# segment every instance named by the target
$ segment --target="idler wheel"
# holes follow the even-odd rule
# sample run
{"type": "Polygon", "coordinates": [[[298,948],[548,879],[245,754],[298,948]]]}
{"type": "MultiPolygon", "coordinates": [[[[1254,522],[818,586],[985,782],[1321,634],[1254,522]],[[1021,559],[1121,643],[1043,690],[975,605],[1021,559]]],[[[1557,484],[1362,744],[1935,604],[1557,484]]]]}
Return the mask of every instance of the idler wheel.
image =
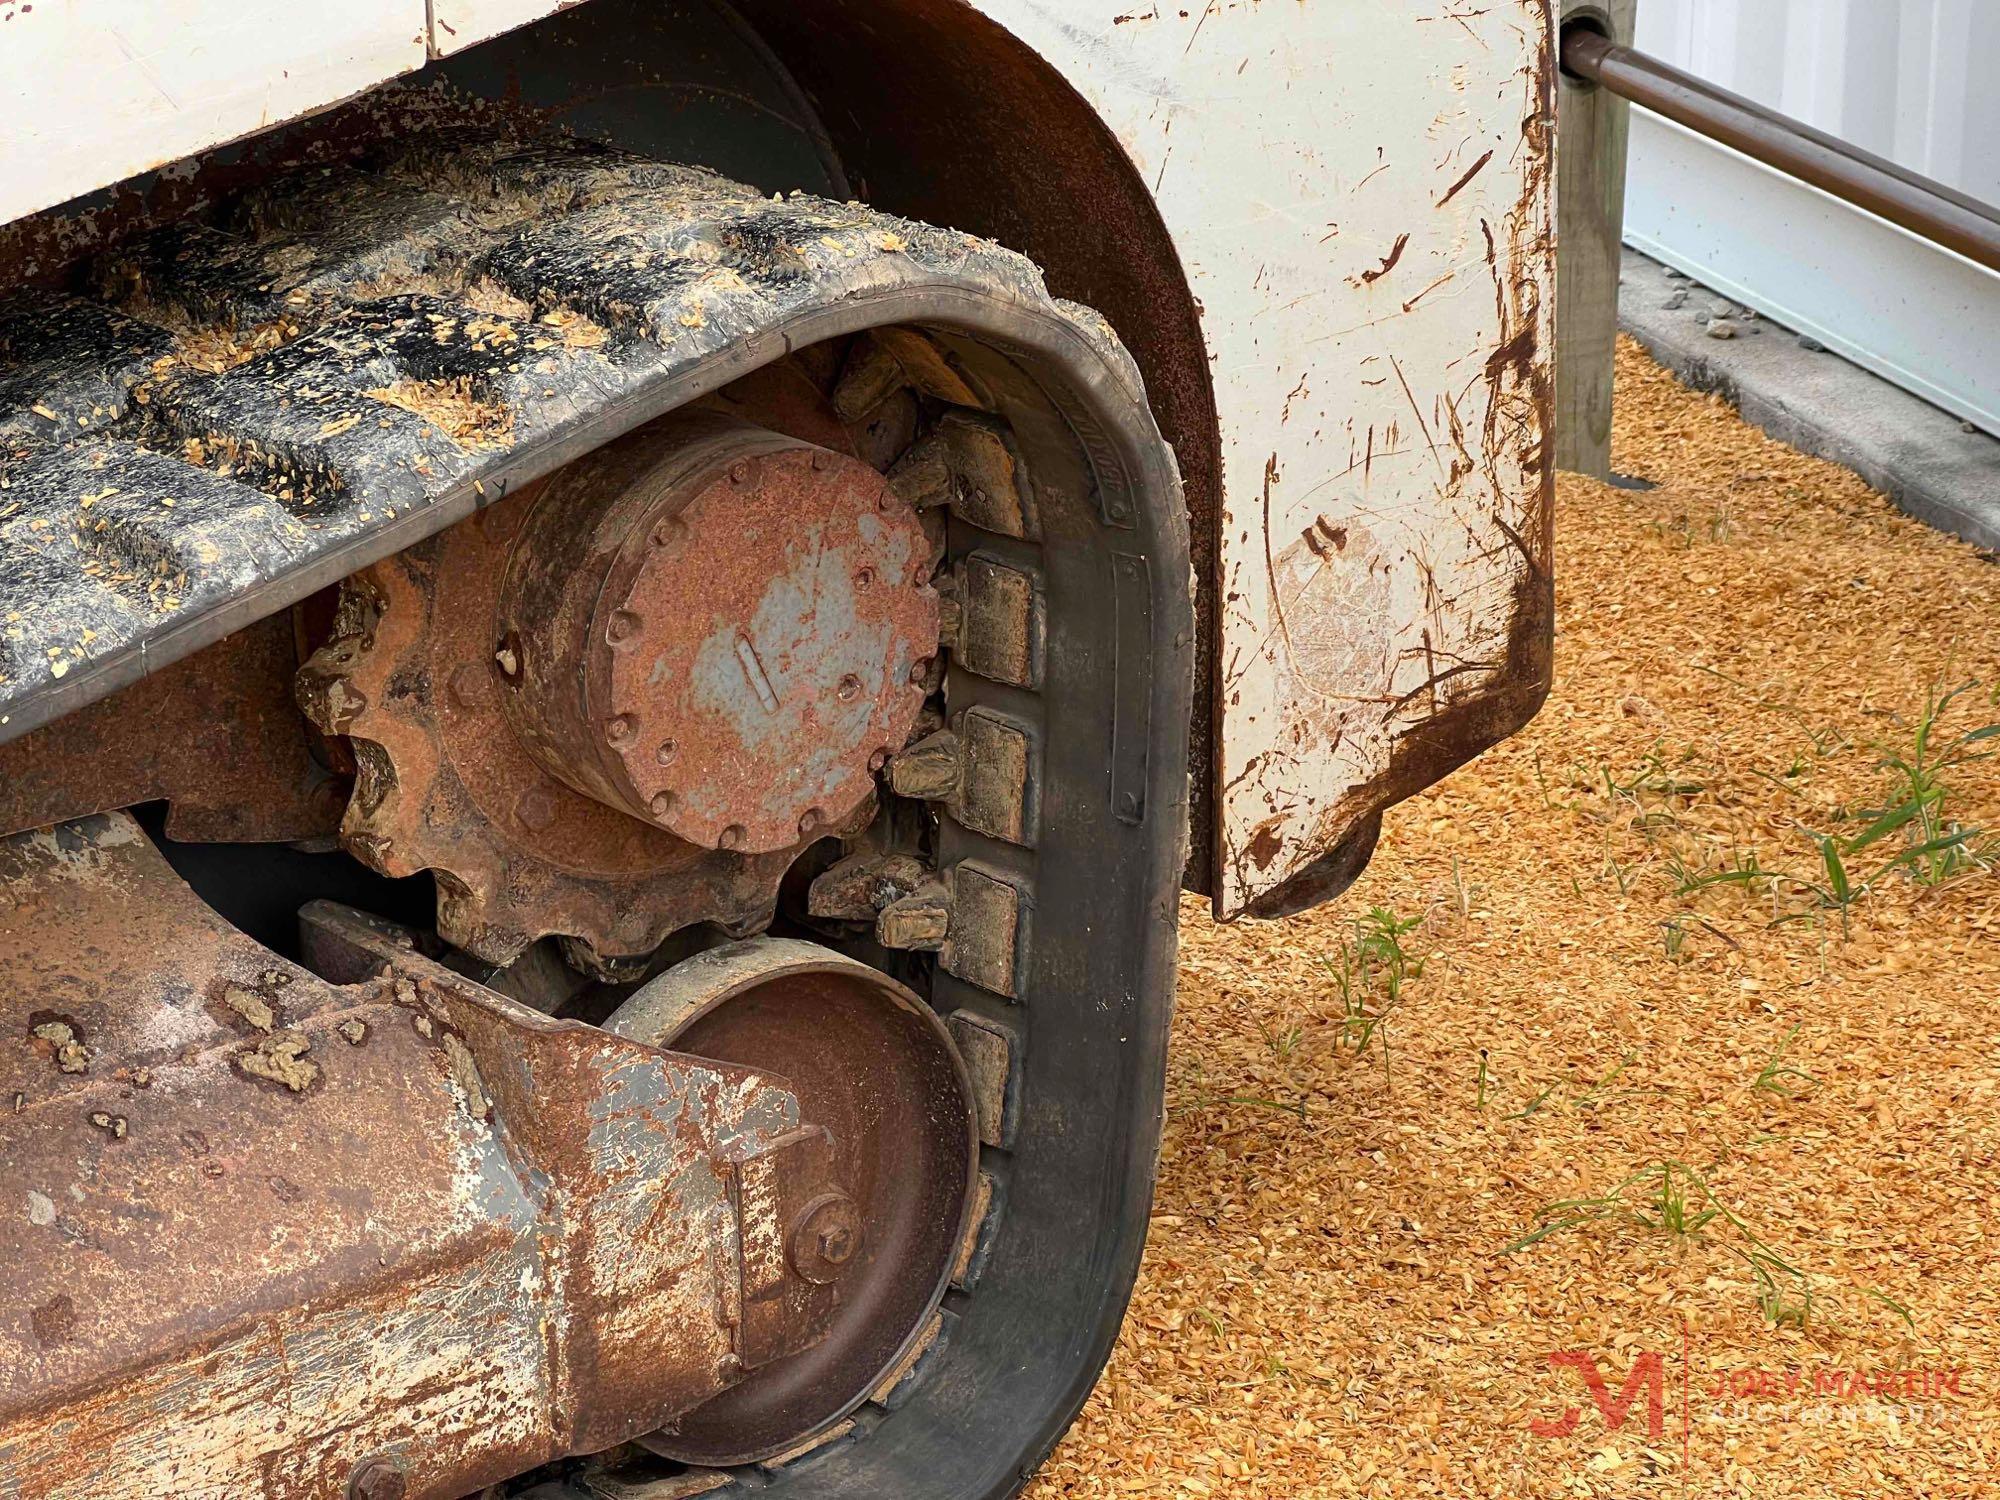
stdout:
{"type": "Polygon", "coordinates": [[[830,1177],[846,1190],[807,1204],[780,1231],[794,1270],[807,1281],[837,1284],[839,1301],[826,1337],[811,1349],[755,1368],[744,1381],[647,1440],[649,1449],[685,1463],[715,1467],[750,1463],[785,1452],[837,1422],[862,1403],[915,1344],[948,1286],[966,1233],[976,1177],[977,1130],[971,1091],[961,1062],[936,1014],[917,995],[879,971],[816,944],[789,939],[759,939],[711,949],[670,969],[638,990],[608,1019],[606,1030],[672,1051],[756,1069],[783,1080],[799,1100],[802,1121],[827,1129],[833,1138],[830,1177]]]}

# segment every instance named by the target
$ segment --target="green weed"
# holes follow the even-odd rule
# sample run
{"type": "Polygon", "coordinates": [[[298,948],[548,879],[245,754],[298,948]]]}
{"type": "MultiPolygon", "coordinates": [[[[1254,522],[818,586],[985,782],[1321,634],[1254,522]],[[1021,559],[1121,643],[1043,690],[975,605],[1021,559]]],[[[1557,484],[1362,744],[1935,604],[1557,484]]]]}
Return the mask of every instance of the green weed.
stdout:
{"type": "Polygon", "coordinates": [[[1423,975],[1426,959],[1404,942],[1423,924],[1423,917],[1402,918],[1391,908],[1375,907],[1350,923],[1335,961],[1322,961],[1333,979],[1342,1005],[1341,1040],[1360,1056],[1380,1037],[1386,1074],[1389,1067],[1389,1046],[1385,1023],[1401,1002],[1406,986],[1423,975]]]}
{"type": "Polygon", "coordinates": [[[1264,1097],[1251,1095],[1233,1095],[1224,1097],[1220,1102],[1234,1106],[1251,1107],[1294,1116],[1303,1124],[1309,1119],[1306,1099],[1302,1097],[1289,1103],[1264,1097]]]}
{"type": "MultiPolygon", "coordinates": [[[[1809,1273],[1772,1245],[1746,1217],[1717,1194],[1702,1172],[1677,1158],[1664,1157],[1636,1171],[1602,1195],[1551,1202],[1538,1214],[1539,1223],[1503,1249],[1502,1254],[1517,1254],[1557,1234],[1599,1226],[1623,1227],[1663,1237],[1678,1246],[1712,1240],[1745,1265],[1760,1313],[1775,1326],[1805,1329],[1813,1325],[1819,1304],[1809,1273]]],[[[1914,1318],[1907,1307],[1875,1289],[1863,1289],[1863,1295],[1891,1310],[1914,1331],[1914,1318]]]]}
{"type": "Polygon", "coordinates": [[[1594,1085],[1576,1098],[1574,1102],[1576,1108],[1593,1108],[1605,1099],[1612,1086],[1637,1058],[1637,1051],[1628,1050],[1614,1066],[1594,1085]]]}
{"type": "Polygon", "coordinates": [[[1538,1111],[1555,1091],[1558,1085],[1552,1083],[1535,1096],[1520,1110],[1501,1117],[1505,1121],[1525,1120],[1538,1111]]]}
{"type": "Polygon", "coordinates": [[[1806,1327],[1813,1313],[1813,1292],[1806,1274],[1770,1245],[1746,1219],[1718,1197],[1702,1173],[1676,1158],[1664,1158],[1636,1171],[1603,1195],[1552,1202],[1541,1211],[1539,1224],[1506,1247],[1502,1254],[1517,1254],[1557,1234],[1597,1225],[1620,1225],[1662,1235],[1682,1245],[1705,1236],[1711,1225],[1720,1224],[1731,1236],[1725,1247],[1747,1265],[1761,1312],[1776,1325],[1806,1327]]]}
{"type": "Polygon", "coordinates": [[[1282,1061],[1289,1061],[1296,1055],[1303,1040],[1303,1029],[1295,1024],[1282,1028],[1260,1023],[1259,1030],[1267,1046],[1282,1061]]]}
{"type": "MultiPolygon", "coordinates": [[[[1746,683],[1720,670],[1697,661],[1688,661],[1691,667],[1749,696],[1755,709],[1774,713],[1791,721],[1806,735],[1814,759],[1825,759],[1852,747],[1852,742],[1836,725],[1815,725],[1796,707],[1768,697],[1746,683]]],[[[1805,767],[1796,757],[1789,775],[1799,774],[1805,767]]]]}
{"type": "Polygon", "coordinates": [[[1817,1079],[1810,1073],[1785,1063],[1785,1055],[1800,1029],[1800,1025],[1794,1025],[1763,1066],[1752,1085],[1753,1091],[1774,1094],[1788,1099],[1798,1097],[1794,1084],[1802,1088],[1809,1088],[1817,1085],[1817,1079]]]}
{"type": "Polygon", "coordinates": [[[1947,734],[1943,723],[1956,704],[1981,690],[1982,683],[1968,682],[1948,690],[1935,683],[1929,689],[1907,745],[1881,748],[1879,768],[1891,773],[1894,802],[1889,808],[1873,811],[1875,838],[1901,830],[1907,848],[1900,867],[1922,886],[1935,887],[1971,871],[1988,867],[1994,844],[1980,842],[1979,830],[1967,830],[1947,813],[1952,774],[2000,752],[2000,723],[1990,723],[1954,734],[1947,734]]]}

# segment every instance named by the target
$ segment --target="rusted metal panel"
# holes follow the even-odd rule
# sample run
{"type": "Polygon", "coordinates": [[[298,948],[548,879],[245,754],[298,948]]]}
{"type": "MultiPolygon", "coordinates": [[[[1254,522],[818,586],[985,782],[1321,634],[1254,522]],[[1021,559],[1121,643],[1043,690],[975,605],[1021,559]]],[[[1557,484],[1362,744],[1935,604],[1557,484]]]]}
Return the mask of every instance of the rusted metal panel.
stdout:
{"type": "Polygon", "coordinates": [[[1208,3],[1187,6],[978,0],[981,8],[1058,65],[1115,131],[1154,194],[1201,305],[1223,437],[1217,905],[1224,914],[1301,899],[1329,886],[1343,840],[1364,837],[1380,807],[1416,791],[1525,721],[1547,689],[1550,635],[1550,471],[1546,449],[1552,353],[1552,21],[1547,0],[1501,0],[1484,6],[1208,3]]]}
{"type": "MultiPolygon", "coordinates": [[[[977,8],[1048,60],[1103,118],[1147,183],[1200,306],[1223,444],[1217,591],[1216,885],[1219,910],[1280,909],[1339,885],[1383,806],[1412,793],[1525,721],[1547,690],[1550,648],[1549,467],[1553,27],[1548,0],[1503,0],[1473,8],[1215,0],[1179,7],[1110,0],[975,0],[977,8]]],[[[1003,681],[1031,668],[1033,599],[969,593],[967,646],[991,650],[1003,681]]],[[[554,0],[478,1],[439,50],[561,8],[554,0]]],[[[989,486],[995,530],[1032,529],[1031,498],[989,486]]],[[[26,21],[80,33],[65,12],[37,9],[26,21]]],[[[353,87],[387,77],[401,64],[386,60],[353,87]]],[[[993,450],[985,469],[1004,479],[1006,454],[993,450]]],[[[80,169],[66,178],[78,191],[100,179],[80,169]]]]}
{"type": "Polygon", "coordinates": [[[782,1227],[834,1185],[812,1143],[826,1132],[801,1128],[799,1101],[776,1081],[746,1068],[674,1058],[592,1027],[551,1019],[504,1000],[403,949],[375,925],[318,903],[307,913],[322,961],[335,943],[402,976],[400,998],[434,1017],[455,1090],[474,1112],[488,1111],[526,1179],[553,1184],[569,1200],[540,1226],[554,1271],[548,1294],[560,1329],[558,1406],[567,1425],[565,1451],[592,1452],[639,1435],[735,1382],[744,1371],[815,1343],[833,1309],[832,1292],[795,1274],[783,1253],[782,1227]],[[761,1178],[770,1182],[758,1219],[772,1229],[747,1234],[743,1183],[761,1178]],[[758,1301],[781,1307],[778,1326],[757,1326],[758,1301]],[[763,1241],[779,1235],[775,1257],[763,1241]]]}
{"type": "MultiPolygon", "coordinates": [[[[625,1441],[727,1388],[759,1353],[742,1338],[739,1218],[731,1179],[784,1158],[801,1125],[794,1095],[749,1069],[676,1058],[592,1028],[542,1017],[424,960],[391,931],[331,908],[314,909],[308,949],[340,984],[285,961],[229,928],[178,881],[129,818],[113,814],[0,841],[0,1153],[24,1199],[0,1219],[0,1493],[30,1497],[320,1497],[342,1493],[360,1463],[393,1465],[411,1497],[457,1496],[553,1457],[625,1441]]],[[[809,1344],[831,1309],[822,1282],[810,1284],[763,1355],[809,1344]]],[[[833,1186],[810,1166],[781,1173],[775,1221],[786,1224],[833,1186]]]]}
{"type": "Polygon", "coordinates": [[[259,622],[105,700],[0,747],[0,835],[157,800],[169,802],[167,832],[176,840],[221,842],[287,841],[329,834],[339,826],[347,785],[315,762],[290,689],[298,666],[292,618],[286,613],[259,622]]]}

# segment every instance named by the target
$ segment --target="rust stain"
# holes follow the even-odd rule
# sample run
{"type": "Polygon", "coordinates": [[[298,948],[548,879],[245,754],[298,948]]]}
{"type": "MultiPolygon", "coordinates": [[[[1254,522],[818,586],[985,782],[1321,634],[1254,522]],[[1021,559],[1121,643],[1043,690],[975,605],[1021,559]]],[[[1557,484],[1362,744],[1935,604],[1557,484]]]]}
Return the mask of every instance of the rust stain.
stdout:
{"type": "Polygon", "coordinates": [[[1267,870],[1283,851],[1284,841],[1282,834],[1284,819],[1275,817],[1260,825],[1246,847],[1246,852],[1251,863],[1260,871],[1267,870]]]}
{"type": "Polygon", "coordinates": [[[331,833],[338,824],[338,779],[315,761],[291,699],[290,684],[298,663],[291,616],[281,612],[104,699],[0,748],[0,835],[159,799],[169,802],[168,831],[188,842],[287,841],[331,833]]]}
{"type": "MultiPolygon", "coordinates": [[[[0,1493],[32,1495],[250,1494],[292,1500],[344,1493],[357,1456],[392,1449],[409,1453],[408,1493],[427,1497],[473,1493],[543,1462],[624,1442],[714,1398],[754,1360],[728,1364],[742,1335],[715,1287],[735,1277],[742,1246],[727,1192],[728,1165],[754,1166],[798,1133],[797,1098],[753,1069],[680,1060],[587,1026],[546,1019],[418,956],[409,934],[340,908],[308,907],[304,945],[320,974],[289,964],[220,920],[172,871],[130,818],[119,813],[0,839],[0,1030],[57,1024],[29,1007],[54,985],[75,1012],[64,1033],[91,1037],[93,1074],[62,1075],[30,1046],[0,1047],[0,1083],[17,1101],[0,1119],[0,1153],[21,1181],[72,1186],[27,1192],[27,1213],[0,1217],[10,1319],[0,1327],[0,1493]],[[431,1033],[389,1021],[414,1009],[431,1033]],[[283,988],[285,1032],[268,997],[283,988]]],[[[786,1352],[808,1347],[825,1325],[794,1313],[832,1305],[832,1289],[815,1283],[775,1312],[786,1352]]],[[[828,1185],[810,1176],[772,1210],[787,1225],[828,1185]]]]}
{"type": "Polygon", "coordinates": [[[1391,249],[1378,268],[1361,272],[1360,279],[1362,283],[1371,284],[1386,276],[1400,261],[1411,239],[1410,233],[1404,232],[1398,236],[1391,249]]]}
{"type": "Polygon", "coordinates": [[[1492,160],[1495,154],[1495,149],[1489,149],[1461,176],[1437,202],[1436,206],[1441,208],[1448,204],[1468,186],[1492,160]]]}

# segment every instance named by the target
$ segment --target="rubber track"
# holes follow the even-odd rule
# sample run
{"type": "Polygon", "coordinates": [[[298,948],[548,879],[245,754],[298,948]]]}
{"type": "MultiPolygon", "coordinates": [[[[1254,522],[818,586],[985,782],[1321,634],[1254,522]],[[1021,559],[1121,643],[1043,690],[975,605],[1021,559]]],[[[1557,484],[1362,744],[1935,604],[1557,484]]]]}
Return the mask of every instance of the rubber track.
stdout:
{"type": "Polygon", "coordinates": [[[1093,314],[1051,300],[1031,262],[970,236],[802,195],[776,200],[712,174],[573,142],[527,145],[467,140],[419,147],[374,168],[314,168],[97,260],[78,281],[87,294],[17,293],[0,301],[0,742],[25,732],[444,526],[610,436],[784,352],[785,330],[858,298],[930,285],[968,287],[1062,317],[1138,389],[1129,361],[1093,314]],[[375,392],[449,396],[481,418],[468,434],[420,400],[414,412],[375,392]],[[215,349],[256,351],[217,374],[215,349]]]}
{"type": "Polygon", "coordinates": [[[1000,535],[954,520],[953,555],[988,554],[1035,580],[1057,650],[1028,679],[980,680],[973,656],[953,664],[948,700],[1012,718],[1034,742],[1042,818],[1019,844],[944,823],[939,852],[948,876],[1016,892],[1014,966],[1004,979],[941,955],[932,1002],[1012,1043],[995,1134],[982,1159],[995,1188],[980,1246],[919,1374],[858,1415],[855,1433],[785,1467],[738,1476],[737,1490],[871,1500],[887,1495],[993,1500],[1016,1493],[1081,1405],[1113,1342],[1143,1242],[1160,1130],[1178,879],[1184,864],[1193,628],[1186,523],[1171,457],[1147,413],[1140,374],[1099,317],[1049,297],[1033,264],[972,237],[804,196],[775,200],[713,176],[580,145],[515,146],[461,139],[364,170],[319,169],[97,261],[67,297],[23,294],[0,307],[0,739],[14,736],[424,537],[601,442],[807,343],[888,322],[932,325],[938,369],[904,373],[944,405],[961,369],[1022,447],[1045,528],[1000,535]],[[383,397],[415,387],[453,395],[471,427],[419,401],[434,421],[383,397]],[[255,351],[218,375],[199,368],[231,345],[255,351]]]}

